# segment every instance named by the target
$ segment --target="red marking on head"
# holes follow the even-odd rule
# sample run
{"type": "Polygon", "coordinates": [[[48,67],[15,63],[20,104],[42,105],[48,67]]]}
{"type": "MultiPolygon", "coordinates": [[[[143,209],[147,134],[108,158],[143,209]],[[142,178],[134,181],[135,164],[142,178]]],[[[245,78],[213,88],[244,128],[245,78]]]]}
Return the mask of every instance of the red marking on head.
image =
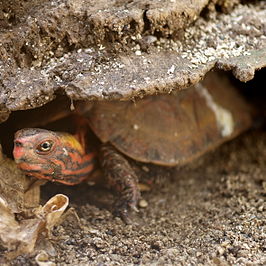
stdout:
{"type": "Polygon", "coordinates": [[[16,140],[14,143],[13,155],[15,159],[19,159],[20,158],[24,155],[23,142],[19,140],[16,140]]]}
{"type": "Polygon", "coordinates": [[[89,175],[93,170],[94,169],[94,165],[92,164],[89,165],[84,168],[78,169],[65,169],[61,172],[65,175],[74,175],[85,174],[89,175]]]}
{"type": "MultiPolygon", "coordinates": [[[[41,171],[44,173],[45,173],[44,169],[39,165],[26,163],[23,162],[18,164],[20,168],[20,169],[25,170],[41,171]]],[[[49,172],[48,170],[48,172],[46,171],[48,174],[49,172]]]]}
{"type": "Polygon", "coordinates": [[[95,152],[90,152],[85,155],[85,160],[92,161],[94,160],[97,155],[95,152]]]}
{"type": "Polygon", "coordinates": [[[15,147],[13,151],[13,155],[15,159],[17,159],[21,158],[24,154],[23,148],[21,147],[15,147]]]}

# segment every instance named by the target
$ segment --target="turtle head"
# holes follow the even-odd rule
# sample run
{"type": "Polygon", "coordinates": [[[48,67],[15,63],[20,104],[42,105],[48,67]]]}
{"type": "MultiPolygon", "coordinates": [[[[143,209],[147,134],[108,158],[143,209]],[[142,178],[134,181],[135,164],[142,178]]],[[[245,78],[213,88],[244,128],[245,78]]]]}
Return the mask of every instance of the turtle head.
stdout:
{"type": "Polygon", "coordinates": [[[51,158],[55,157],[58,152],[58,147],[60,147],[60,140],[54,132],[42,129],[36,128],[26,128],[16,132],[14,140],[14,144],[13,155],[16,162],[19,168],[25,172],[29,176],[33,176],[38,178],[44,178],[44,175],[48,177],[44,179],[49,179],[53,172],[53,166],[51,163],[51,158]]]}
{"type": "Polygon", "coordinates": [[[13,156],[20,169],[28,176],[54,181],[70,185],[73,185],[78,183],[85,179],[91,171],[93,167],[91,161],[87,159],[83,148],[76,138],[70,134],[50,131],[48,130],[36,128],[26,128],[16,132],[14,142],[13,156]]]}

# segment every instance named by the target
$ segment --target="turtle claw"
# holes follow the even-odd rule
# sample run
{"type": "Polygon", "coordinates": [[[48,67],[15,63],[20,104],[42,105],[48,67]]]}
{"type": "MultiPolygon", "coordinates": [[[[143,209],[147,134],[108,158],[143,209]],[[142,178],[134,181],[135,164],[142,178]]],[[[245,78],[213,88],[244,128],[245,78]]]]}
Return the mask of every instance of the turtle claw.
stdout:
{"type": "Polygon", "coordinates": [[[114,212],[114,216],[118,217],[126,224],[128,225],[133,223],[132,222],[132,221],[128,214],[128,211],[124,209],[125,210],[115,210],[114,212]]]}
{"type": "Polygon", "coordinates": [[[137,207],[136,208],[136,204],[135,200],[134,203],[129,203],[121,198],[115,202],[114,207],[114,213],[113,211],[114,216],[121,218],[122,221],[126,224],[132,224],[132,221],[130,217],[129,218],[131,210],[138,213],[139,211],[137,207]]]}
{"type": "Polygon", "coordinates": [[[135,206],[130,206],[132,210],[138,213],[139,211],[139,209],[135,206]]]}
{"type": "Polygon", "coordinates": [[[114,207],[114,211],[113,212],[114,216],[121,218],[122,221],[126,224],[131,224],[132,222],[129,216],[129,212],[128,205],[127,205],[123,203],[121,205],[121,201],[120,200],[116,202],[114,207]]]}

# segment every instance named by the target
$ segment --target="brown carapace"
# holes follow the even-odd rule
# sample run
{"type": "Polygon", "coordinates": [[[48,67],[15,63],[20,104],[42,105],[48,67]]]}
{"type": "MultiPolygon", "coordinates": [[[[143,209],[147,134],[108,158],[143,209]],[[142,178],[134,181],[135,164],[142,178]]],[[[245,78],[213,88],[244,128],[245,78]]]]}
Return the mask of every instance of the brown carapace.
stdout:
{"type": "MultiPolygon", "coordinates": [[[[219,78],[215,75],[194,87],[172,95],[161,95],[148,97],[136,102],[120,102],[116,101],[95,103],[92,107],[82,104],[76,108],[87,118],[86,126],[90,127],[103,144],[97,156],[104,171],[106,183],[119,193],[118,199],[115,206],[120,209],[119,213],[124,219],[129,208],[135,209],[140,193],[137,185],[138,179],[123,154],[141,162],[172,166],[185,163],[239,134],[250,127],[252,123],[252,109],[230,83],[219,78]]],[[[14,157],[20,167],[27,175],[71,185],[78,183],[89,177],[95,166],[95,153],[88,152],[89,140],[79,142],[74,136],[64,133],[53,132],[41,129],[33,129],[29,128],[18,131],[15,136],[14,157]]]]}

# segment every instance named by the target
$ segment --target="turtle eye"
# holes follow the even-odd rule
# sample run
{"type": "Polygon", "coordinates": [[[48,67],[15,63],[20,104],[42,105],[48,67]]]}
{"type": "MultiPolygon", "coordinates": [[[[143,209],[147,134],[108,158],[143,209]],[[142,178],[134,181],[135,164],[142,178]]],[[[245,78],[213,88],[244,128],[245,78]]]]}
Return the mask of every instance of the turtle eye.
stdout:
{"type": "Polygon", "coordinates": [[[36,151],[37,153],[42,154],[48,153],[52,148],[53,146],[53,141],[49,140],[47,140],[42,142],[37,146],[36,151]]]}

